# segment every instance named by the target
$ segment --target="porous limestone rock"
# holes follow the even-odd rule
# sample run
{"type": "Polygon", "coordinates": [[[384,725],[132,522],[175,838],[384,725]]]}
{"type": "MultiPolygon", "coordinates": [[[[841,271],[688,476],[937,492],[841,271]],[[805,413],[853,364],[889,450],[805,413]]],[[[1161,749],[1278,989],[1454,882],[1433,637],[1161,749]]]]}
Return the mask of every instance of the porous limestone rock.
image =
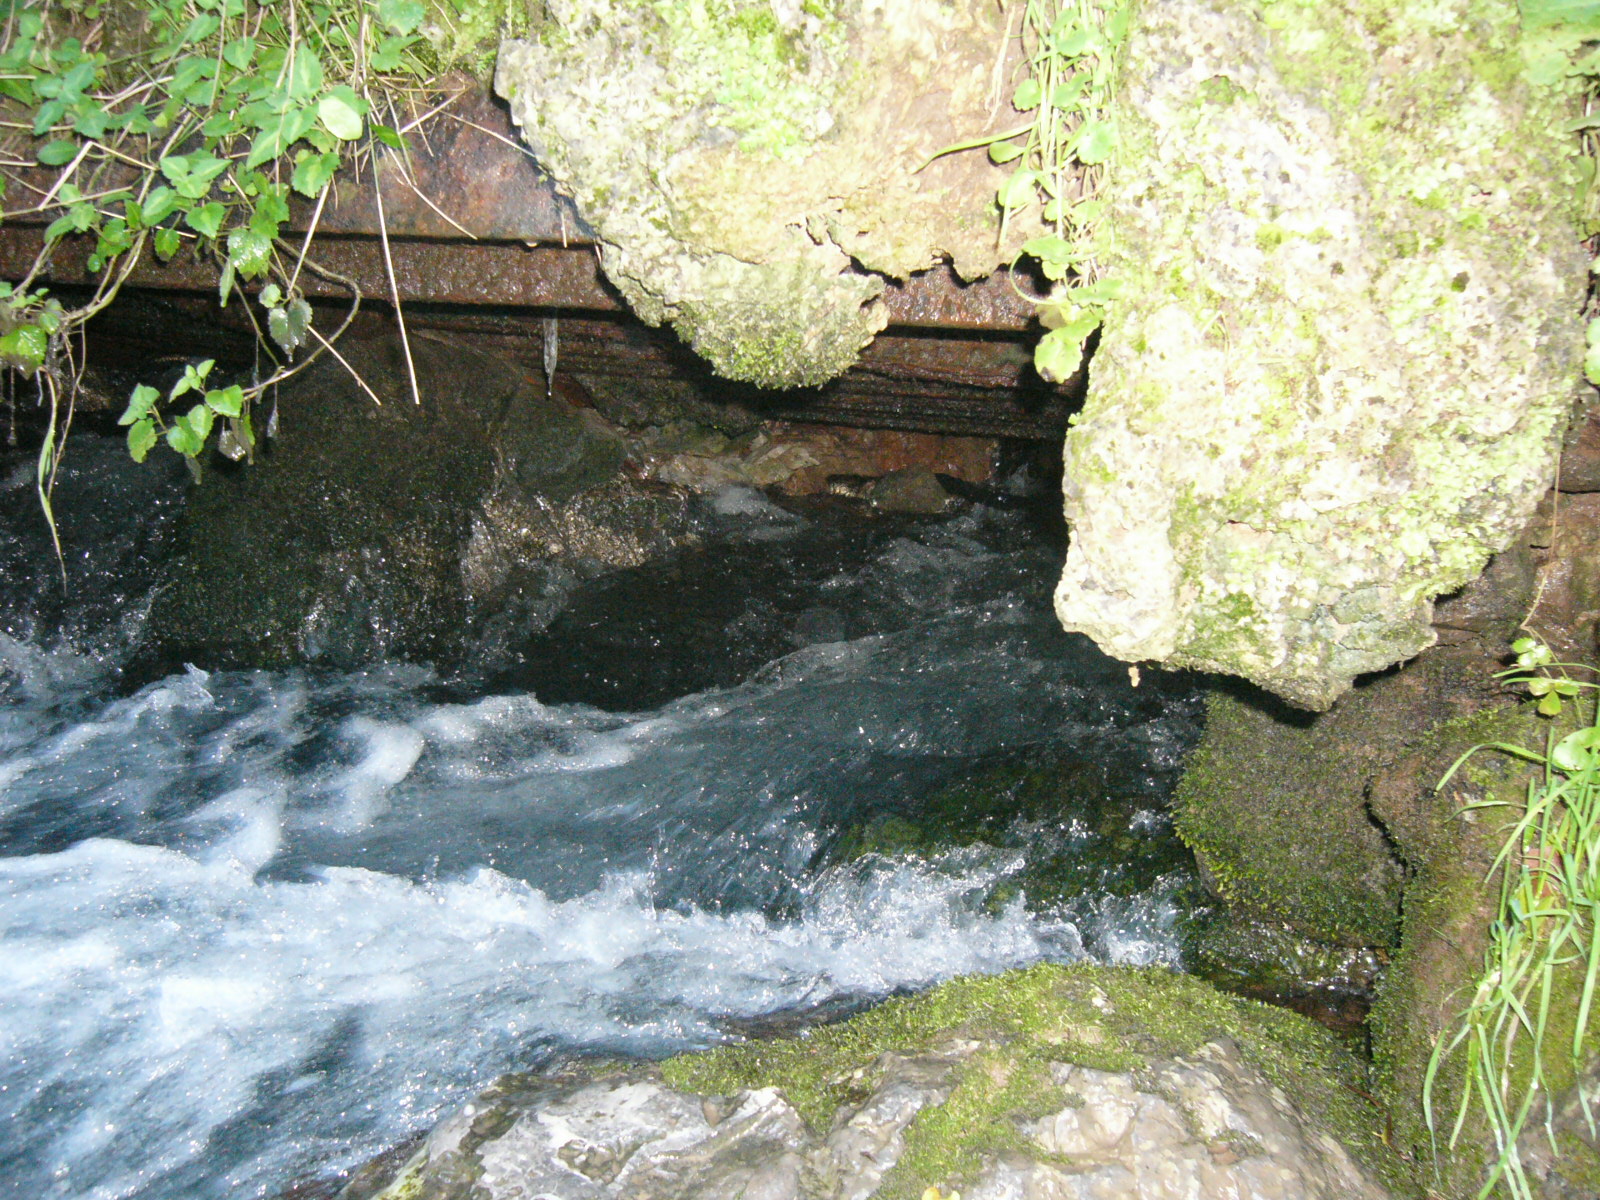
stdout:
{"type": "MultiPolygon", "coordinates": [[[[435,1128],[405,1164],[364,1171],[348,1186],[341,1200],[439,1200],[468,1195],[494,1200],[859,1200],[920,1196],[929,1185],[974,1200],[1383,1200],[1393,1194],[1373,1163],[1358,1160],[1316,1099],[1356,1114],[1343,1090],[1349,1068],[1327,1035],[1292,1015],[1220,996],[1200,983],[1165,973],[1038,967],[995,979],[962,981],[799,1037],[653,1065],[593,1065],[546,1077],[509,1077],[435,1128]]],[[[1354,1135],[1368,1154],[1383,1154],[1371,1132],[1354,1135]]]]}
{"type": "MultiPolygon", "coordinates": [[[[550,0],[529,38],[503,43],[495,83],[539,161],[571,196],[599,239],[603,269],[637,313],[653,326],[668,322],[723,375],[773,387],[821,384],[845,370],[885,322],[880,274],[899,279],[948,257],[965,278],[983,275],[1010,256],[996,244],[994,190],[1002,175],[982,153],[948,154],[918,171],[938,150],[1016,118],[1001,96],[1009,96],[1002,7],[984,0],[550,0]]],[[[1015,245],[1028,235],[1028,220],[1013,223],[1015,245]]]]}
{"type": "Polygon", "coordinates": [[[1062,620],[1116,656],[1240,674],[1306,708],[1323,709],[1359,675],[1408,658],[1432,642],[1432,599],[1463,585],[1524,525],[1548,483],[1579,379],[1584,262],[1567,203],[1575,176],[1560,123],[1567,93],[1526,82],[1512,0],[1445,0],[1418,6],[1363,0],[1152,0],[1141,7],[1127,47],[1116,109],[1124,143],[1107,192],[1116,248],[1108,272],[1129,285],[1106,325],[1085,408],[1067,437],[1065,497],[1074,538],[1055,601],[1062,620]]]}

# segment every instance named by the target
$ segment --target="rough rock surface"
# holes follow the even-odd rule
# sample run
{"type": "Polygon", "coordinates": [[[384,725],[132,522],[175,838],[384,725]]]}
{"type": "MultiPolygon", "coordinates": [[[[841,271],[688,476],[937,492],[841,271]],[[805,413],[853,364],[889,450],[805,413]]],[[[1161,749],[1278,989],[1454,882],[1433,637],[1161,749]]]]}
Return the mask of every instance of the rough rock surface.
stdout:
{"type": "Polygon", "coordinates": [[[1429,644],[1432,598],[1460,587],[1523,526],[1550,480],[1579,377],[1584,260],[1563,198],[1572,169],[1560,124],[1563,93],[1524,82],[1511,0],[1447,0],[1423,6],[1317,0],[1170,0],[1143,5],[1127,48],[1118,112],[1124,144],[1108,195],[1117,251],[1109,271],[1129,284],[1105,329],[1087,405],[1067,439],[1066,512],[1075,534],[1056,600],[1062,620],[1117,656],[1241,674],[1300,706],[1323,709],[1359,675],[1408,658],[1429,644]]]}
{"type": "Polygon", "coordinates": [[[818,384],[842,372],[885,322],[881,278],[854,270],[855,265],[899,279],[948,257],[966,278],[985,274],[1008,256],[995,243],[993,192],[1002,175],[982,153],[949,155],[916,172],[936,151],[1015,117],[999,97],[1010,90],[995,51],[1003,44],[1000,7],[984,0],[695,0],[549,0],[531,37],[503,44],[495,84],[538,159],[570,194],[600,240],[602,266],[636,312],[653,326],[667,321],[722,374],[772,387],[818,384]]]}
{"type": "MultiPolygon", "coordinates": [[[[502,1110],[488,1123],[504,1130],[467,1146],[465,1136],[494,1103],[474,1103],[436,1129],[385,1194],[427,1200],[447,1194],[440,1185],[469,1173],[488,1200],[610,1200],[616,1198],[695,1200],[863,1200],[874,1195],[906,1150],[906,1130],[923,1110],[944,1103],[975,1046],[958,1042],[922,1055],[885,1054],[876,1065],[873,1090],[857,1105],[841,1113],[825,1136],[817,1136],[779,1090],[768,1087],[712,1098],[676,1091],[644,1067],[592,1082],[552,1083],[515,1115],[502,1110]]],[[[1002,1200],[1022,1196],[1051,1200],[1200,1200],[1378,1200],[1389,1195],[1334,1139],[1309,1127],[1291,1099],[1244,1062],[1231,1044],[1222,1041],[1136,1072],[1110,1072],[1057,1063],[1048,1068],[1056,1099],[1048,1113],[1019,1125],[1019,1148],[994,1159],[960,1193],[971,1200],[1002,1200]]]]}
{"type": "Polygon", "coordinates": [[[1352,1118],[1341,1055],[1326,1034],[1288,1014],[1224,997],[1201,984],[1169,973],[1042,967],[993,979],[964,980],[795,1037],[649,1065],[592,1066],[545,1077],[509,1077],[435,1128],[405,1164],[365,1170],[347,1187],[343,1200],[439,1200],[470,1195],[477,1200],[854,1200],[920,1196],[930,1184],[978,1200],[1381,1200],[1392,1192],[1324,1123],[1336,1107],[1352,1118]]]}
{"type": "Polygon", "coordinates": [[[354,666],[388,657],[454,665],[469,655],[479,659],[545,625],[561,608],[563,589],[580,577],[634,564],[690,539],[686,494],[621,476],[624,444],[601,424],[546,394],[516,363],[425,332],[413,336],[411,350],[424,402],[413,404],[399,341],[386,331],[366,331],[341,343],[341,351],[384,403],[376,405],[341,365],[325,359],[281,388],[278,432],[248,468],[215,461],[182,517],[183,552],[150,617],[160,656],[209,666],[319,664],[354,666]]]}

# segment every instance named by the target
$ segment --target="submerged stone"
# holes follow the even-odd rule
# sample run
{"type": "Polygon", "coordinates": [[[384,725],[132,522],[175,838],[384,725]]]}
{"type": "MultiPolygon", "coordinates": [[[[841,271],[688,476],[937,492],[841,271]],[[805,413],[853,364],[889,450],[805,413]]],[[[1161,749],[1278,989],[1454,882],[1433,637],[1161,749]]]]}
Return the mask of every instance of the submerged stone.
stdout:
{"type": "Polygon", "coordinates": [[[1548,483],[1578,387],[1585,261],[1566,199],[1576,181],[1559,89],[1534,88],[1523,76],[1516,5],[1506,0],[1454,0],[1421,7],[1286,0],[1177,0],[1142,7],[1127,49],[1117,113],[1125,145],[1107,191],[1116,247],[1107,271],[1129,286],[1107,323],[1087,404],[1066,441],[1066,513],[1075,533],[1056,601],[1060,618],[1116,656],[1239,674],[1306,708],[1325,709],[1357,676],[1408,658],[1432,642],[1432,599],[1469,581],[1525,522],[1548,483]]]}
{"type": "MultiPolygon", "coordinates": [[[[1004,45],[1004,13],[985,0],[914,0],[887,6],[860,0],[702,0],[677,5],[638,0],[551,0],[529,38],[503,43],[495,84],[528,142],[598,236],[603,269],[637,313],[652,326],[668,322],[723,375],[773,388],[821,384],[844,371],[885,323],[882,276],[899,279],[949,258],[966,279],[985,274],[1011,255],[996,244],[993,196],[1000,173],[981,153],[931,157],[960,138],[980,135],[1001,119],[996,51],[1004,45]]],[[[1028,221],[1012,223],[1019,244],[1028,221]]]]}

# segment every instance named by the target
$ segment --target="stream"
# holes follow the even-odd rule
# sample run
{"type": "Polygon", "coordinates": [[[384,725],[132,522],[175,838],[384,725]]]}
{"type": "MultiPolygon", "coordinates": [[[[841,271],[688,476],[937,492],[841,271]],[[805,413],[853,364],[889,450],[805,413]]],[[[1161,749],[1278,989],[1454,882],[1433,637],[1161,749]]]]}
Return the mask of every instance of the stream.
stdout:
{"type": "Polygon", "coordinates": [[[413,1135],[500,1074],[587,1054],[662,1055],[723,1040],[775,1015],[838,1010],[951,977],[1041,961],[1176,962],[1185,870],[1164,806],[1200,720],[1199,696],[1184,680],[1156,675],[1133,687],[1127,669],[1056,625],[1048,597],[1062,551],[1024,512],[977,507],[939,519],[873,518],[838,507],[783,508],[755,491],[727,490],[699,505],[700,545],[662,563],[577,585],[559,620],[514,662],[447,679],[422,665],[382,662],[357,671],[141,671],[141,625],[183,497],[181,472],[131,466],[119,442],[78,438],[57,491],[71,586],[64,594],[33,495],[33,464],[9,460],[0,472],[0,1196],[170,1200],[270,1197],[349,1168],[413,1135]]]}

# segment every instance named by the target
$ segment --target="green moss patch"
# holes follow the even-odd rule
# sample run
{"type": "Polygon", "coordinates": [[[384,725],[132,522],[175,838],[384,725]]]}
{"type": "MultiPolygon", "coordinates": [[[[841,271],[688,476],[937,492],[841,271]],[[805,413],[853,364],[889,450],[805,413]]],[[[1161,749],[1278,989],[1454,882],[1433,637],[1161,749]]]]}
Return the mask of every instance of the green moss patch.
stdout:
{"type": "Polygon", "coordinates": [[[1327,1032],[1292,1013],[1224,995],[1198,980],[1157,969],[1042,965],[997,976],[955,980],[918,997],[896,999],[843,1023],[783,1041],[727,1047],[670,1060],[661,1069],[670,1086],[700,1094],[721,1095],[756,1087],[777,1087],[816,1130],[827,1130],[841,1106],[860,1102],[868,1094],[880,1054],[921,1052],[954,1038],[978,1038],[990,1044],[962,1070],[946,1103],[925,1109],[908,1128],[905,1153],[878,1193],[883,1197],[917,1196],[925,1186],[971,1179],[986,1157],[1022,1143],[1018,1122],[1071,1102],[1048,1082],[1046,1064],[1059,1061],[1107,1071],[1134,1071],[1158,1059],[1191,1053],[1210,1041],[1232,1039],[1247,1060],[1365,1162],[1403,1188],[1403,1173],[1386,1153],[1364,1090],[1362,1067],[1327,1032]]]}

